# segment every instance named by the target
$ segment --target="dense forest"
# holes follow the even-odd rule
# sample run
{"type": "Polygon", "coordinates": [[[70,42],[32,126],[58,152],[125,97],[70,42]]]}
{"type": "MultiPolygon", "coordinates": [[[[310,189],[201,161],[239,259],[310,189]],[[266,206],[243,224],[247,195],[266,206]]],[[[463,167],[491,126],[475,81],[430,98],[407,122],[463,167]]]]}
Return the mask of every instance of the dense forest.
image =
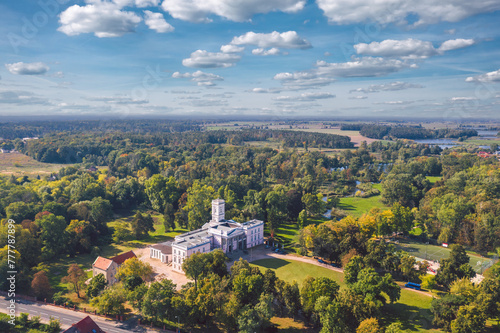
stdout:
{"type": "MultiPolygon", "coordinates": [[[[111,131],[84,133],[63,132],[47,134],[37,140],[10,140],[18,150],[42,162],[83,163],[65,167],[57,173],[36,179],[12,176],[0,178],[0,249],[7,252],[9,228],[8,219],[16,221],[16,254],[19,264],[19,285],[24,292],[65,302],[64,297],[39,286],[46,278],[47,266],[59,258],[90,253],[97,256],[103,246],[132,238],[141,240],[153,230],[153,214],[160,214],[166,230],[198,228],[210,219],[210,201],[222,197],[226,202],[226,217],[240,222],[255,218],[265,221],[267,235],[279,236],[279,227],[292,222],[300,231],[298,254],[319,256],[344,268],[346,289],[330,279],[309,279],[302,287],[280,280],[269,271],[263,273],[242,261],[227,272],[224,258],[215,253],[186,262],[185,272],[196,281],[177,292],[169,279],[147,285],[148,275],[121,273],[131,278],[112,288],[105,288],[101,281],[93,279],[84,296],[97,308],[109,306],[109,299],[119,299],[112,311],[121,313],[125,302],[154,323],[181,317],[186,325],[250,332],[269,326],[269,318],[274,315],[298,318],[324,332],[356,332],[361,327],[381,322],[386,304],[397,301],[401,292],[395,281],[429,282],[422,277],[427,269],[424,263],[418,265],[414,257],[396,250],[384,240],[395,235],[408,236],[415,227],[423,231],[418,237],[423,242],[454,243],[452,254],[442,265],[433,282],[446,296],[432,303],[435,326],[454,332],[477,332],[464,329],[472,320],[481,332],[488,319],[499,316],[500,270],[494,268],[479,287],[467,283],[475,274],[464,254],[466,249],[486,254],[500,247],[500,169],[496,157],[484,158],[465,148],[444,151],[438,147],[401,141],[364,143],[357,149],[347,149],[329,156],[319,150],[307,151],[310,147],[353,148],[348,137],[306,132],[258,129],[227,131],[122,132],[115,128],[111,131]],[[357,182],[369,186],[380,183],[382,198],[388,209],[375,208],[357,218],[338,207],[338,199],[356,190],[357,182]],[[107,224],[115,214],[136,211],[131,226],[110,228],[107,224]],[[245,141],[278,141],[281,150],[246,146],[245,141]],[[332,219],[321,223],[311,221],[327,208],[332,208],[332,219]],[[159,294],[166,300],[160,312],[150,306],[159,294]],[[427,178],[432,176],[442,178],[433,185],[427,178]],[[330,200],[321,200],[326,193],[330,200]]],[[[0,288],[6,289],[7,255],[1,255],[0,288]]],[[[384,323],[395,332],[403,332],[398,323],[384,323]]]]}
{"type": "Polygon", "coordinates": [[[247,129],[249,130],[231,131],[220,130],[214,131],[197,132],[138,134],[134,133],[114,132],[105,134],[97,132],[90,134],[77,134],[69,136],[63,133],[47,135],[40,139],[23,141],[14,139],[11,144],[18,150],[39,161],[47,163],[78,163],[85,162],[105,166],[114,155],[110,153],[118,147],[123,148],[124,154],[141,149],[165,151],[166,147],[178,147],[175,149],[191,149],[206,144],[222,144],[241,145],[245,142],[258,141],[275,141],[283,147],[292,148],[350,148],[354,146],[349,137],[337,135],[296,131],[247,129]]]}
{"type": "Polygon", "coordinates": [[[389,138],[400,139],[426,139],[471,137],[479,135],[475,129],[437,129],[437,130],[420,127],[402,126],[376,125],[377,124],[364,124],[362,125],[343,125],[342,128],[353,130],[359,130],[361,134],[367,137],[377,139],[389,138]]]}
{"type": "Polygon", "coordinates": [[[12,140],[18,138],[42,137],[47,134],[63,132],[68,133],[103,132],[110,132],[119,131],[131,133],[181,132],[188,131],[201,131],[200,122],[188,121],[156,120],[124,119],[116,119],[112,120],[96,120],[50,121],[28,122],[12,122],[0,123],[0,138],[12,140]]]}

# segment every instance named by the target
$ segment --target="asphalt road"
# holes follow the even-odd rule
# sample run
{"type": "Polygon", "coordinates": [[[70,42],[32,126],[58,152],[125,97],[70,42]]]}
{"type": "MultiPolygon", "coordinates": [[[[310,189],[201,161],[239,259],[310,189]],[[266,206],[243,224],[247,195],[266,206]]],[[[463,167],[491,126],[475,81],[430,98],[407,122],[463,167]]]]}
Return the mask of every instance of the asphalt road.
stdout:
{"type": "MultiPolygon", "coordinates": [[[[40,316],[43,321],[47,321],[52,317],[60,320],[62,327],[66,328],[86,317],[88,314],[38,303],[21,300],[16,300],[16,316],[23,312],[28,313],[32,316],[40,316]]],[[[144,328],[137,326],[130,326],[126,324],[105,319],[91,315],[92,319],[96,322],[101,329],[108,333],[147,332],[144,328]]],[[[0,296],[0,312],[8,313],[7,306],[11,303],[5,298],[0,296]]]]}

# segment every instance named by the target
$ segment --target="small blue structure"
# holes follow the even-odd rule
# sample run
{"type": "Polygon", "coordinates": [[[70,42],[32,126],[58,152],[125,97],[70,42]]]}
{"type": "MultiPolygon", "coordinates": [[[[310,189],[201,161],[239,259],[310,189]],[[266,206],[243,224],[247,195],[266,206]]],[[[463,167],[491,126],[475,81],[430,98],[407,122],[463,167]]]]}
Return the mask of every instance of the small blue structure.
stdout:
{"type": "Polygon", "coordinates": [[[405,284],[405,287],[417,290],[421,290],[421,288],[420,284],[415,283],[411,282],[409,282],[405,284]]]}

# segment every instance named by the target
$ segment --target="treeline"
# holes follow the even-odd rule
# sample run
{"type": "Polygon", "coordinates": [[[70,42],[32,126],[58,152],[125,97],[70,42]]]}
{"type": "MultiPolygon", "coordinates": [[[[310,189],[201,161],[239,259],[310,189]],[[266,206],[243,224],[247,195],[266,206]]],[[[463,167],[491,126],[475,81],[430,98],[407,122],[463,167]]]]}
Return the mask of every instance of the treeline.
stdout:
{"type": "Polygon", "coordinates": [[[366,123],[342,123],[340,126],[341,131],[342,130],[349,131],[360,131],[363,127],[367,125],[366,123]]]}
{"type": "Polygon", "coordinates": [[[50,133],[64,132],[68,133],[101,132],[114,132],[116,131],[142,133],[173,132],[196,131],[201,131],[201,122],[187,121],[157,120],[146,120],[142,119],[124,120],[117,119],[113,120],[85,120],[63,121],[14,122],[0,123],[0,138],[12,140],[17,138],[34,137],[40,137],[50,133]]]}
{"type": "Polygon", "coordinates": [[[364,124],[359,130],[361,135],[371,138],[378,139],[382,139],[386,137],[398,139],[426,139],[449,138],[471,137],[479,135],[475,129],[438,129],[434,130],[421,127],[399,126],[395,126],[371,124],[364,124]]]}
{"type": "Polygon", "coordinates": [[[127,149],[126,153],[139,149],[146,149],[150,150],[156,148],[163,151],[177,149],[182,146],[189,150],[204,144],[227,144],[240,145],[250,141],[272,141],[280,143],[284,147],[292,148],[296,147],[337,148],[353,148],[354,146],[349,137],[329,134],[304,132],[299,131],[265,130],[255,130],[229,131],[218,130],[218,131],[170,133],[141,134],[116,132],[110,133],[75,134],[71,135],[65,132],[48,135],[37,140],[29,140],[25,142],[18,140],[14,142],[16,149],[41,162],[50,163],[80,163],[84,161],[98,165],[105,165],[111,152],[117,148],[127,149]]]}

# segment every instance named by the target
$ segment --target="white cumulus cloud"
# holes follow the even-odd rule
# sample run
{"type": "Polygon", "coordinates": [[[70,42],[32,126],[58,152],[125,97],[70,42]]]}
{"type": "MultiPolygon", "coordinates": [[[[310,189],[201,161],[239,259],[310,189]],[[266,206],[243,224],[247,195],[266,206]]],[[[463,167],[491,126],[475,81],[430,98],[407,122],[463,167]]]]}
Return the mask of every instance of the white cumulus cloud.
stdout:
{"type": "Polygon", "coordinates": [[[498,70],[472,77],[468,77],[465,82],[500,82],[500,69],[498,70]]]}
{"type": "Polygon", "coordinates": [[[195,71],[197,72],[189,73],[185,73],[175,72],[172,74],[172,78],[183,79],[188,79],[192,81],[197,83],[198,86],[213,86],[215,85],[214,81],[222,81],[223,77],[220,76],[212,73],[208,73],[200,71],[195,71]]]}
{"type": "Polygon", "coordinates": [[[289,31],[280,33],[276,31],[269,33],[257,33],[250,31],[243,35],[233,38],[230,44],[237,45],[254,45],[260,48],[275,48],[298,49],[307,49],[312,47],[310,42],[305,39],[301,38],[295,31],[289,31]]]}
{"type": "Polygon", "coordinates": [[[371,42],[370,44],[362,43],[353,46],[358,54],[375,56],[408,58],[412,59],[425,58],[438,54],[437,50],[434,47],[431,42],[409,38],[405,40],[385,40],[381,42],[371,42]]]}
{"type": "Polygon", "coordinates": [[[468,101],[477,100],[477,98],[473,97],[453,97],[449,100],[452,102],[464,102],[468,101]]]}
{"type": "Polygon", "coordinates": [[[444,52],[462,48],[470,46],[475,44],[475,41],[472,39],[457,39],[453,40],[444,41],[438,49],[440,52],[444,52]]]}
{"type": "Polygon", "coordinates": [[[238,53],[244,51],[245,48],[243,47],[238,46],[229,44],[225,45],[222,45],[220,49],[222,53],[238,53]]]}
{"type": "Polygon", "coordinates": [[[322,99],[327,99],[334,98],[337,96],[336,95],[329,93],[324,92],[321,92],[317,93],[304,93],[297,96],[279,96],[272,99],[279,101],[310,101],[322,99]]]}
{"type": "Polygon", "coordinates": [[[265,94],[268,93],[280,93],[282,89],[274,88],[265,89],[267,88],[262,88],[258,87],[260,88],[253,88],[249,90],[250,92],[257,93],[265,94]]]}
{"type": "Polygon", "coordinates": [[[198,50],[190,54],[190,58],[183,59],[182,64],[187,67],[204,68],[225,68],[233,66],[241,59],[241,56],[236,54],[219,52],[209,52],[205,50],[198,50]]]}
{"type": "Polygon", "coordinates": [[[376,77],[388,75],[402,70],[408,68],[415,68],[418,66],[396,59],[389,59],[369,57],[355,58],[348,62],[340,63],[328,63],[324,61],[317,61],[315,67],[308,70],[291,73],[285,72],[276,74],[273,79],[281,81],[282,85],[297,89],[310,87],[327,85],[335,81],[335,77],[376,77]]]}
{"type": "Polygon", "coordinates": [[[18,62],[17,63],[9,64],[5,64],[5,66],[10,73],[18,75],[42,75],[46,73],[49,69],[49,67],[45,64],[41,62],[30,63],[18,62]]]}
{"type": "Polygon", "coordinates": [[[101,38],[108,37],[119,37],[127,33],[134,32],[137,25],[141,22],[141,18],[133,12],[120,10],[124,4],[118,4],[110,2],[92,1],[88,4],[84,6],[75,5],[71,6],[61,13],[59,17],[59,21],[61,25],[58,30],[70,36],[78,35],[84,33],[92,33],[96,36],[101,38]]]}
{"type": "Polygon", "coordinates": [[[493,12],[500,9],[500,1],[496,0],[484,1],[456,0],[443,0],[439,1],[431,0],[410,1],[406,0],[381,0],[377,1],[369,0],[316,0],[317,4],[331,24],[349,24],[369,21],[373,21],[383,24],[393,23],[402,24],[407,24],[406,18],[410,15],[417,15],[417,20],[414,24],[415,26],[436,23],[441,21],[456,22],[468,17],[481,13],[493,12]]]}
{"type": "Polygon", "coordinates": [[[418,84],[409,83],[405,82],[398,81],[394,82],[375,85],[371,85],[367,88],[359,88],[352,90],[350,90],[350,93],[375,93],[383,91],[393,91],[404,90],[414,88],[423,88],[423,86],[418,84]]]}
{"type": "Polygon", "coordinates": [[[274,55],[278,55],[280,54],[280,50],[277,48],[272,48],[267,50],[262,48],[257,48],[259,49],[253,49],[251,54],[265,56],[274,55]]]}
{"type": "Polygon", "coordinates": [[[398,57],[404,59],[423,59],[449,51],[470,46],[475,44],[474,39],[460,39],[448,40],[442,43],[440,47],[436,49],[431,42],[409,38],[405,40],[392,40],[390,39],[379,42],[361,43],[354,45],[357,54],[366,55],[388,57],[398,57]]]}
{"type": "Polygon", "coordinates": [[[145,18],[145,24],[151,29],[156,31],[160,33],[172,32],[174,29],[169,23],[167,23],[162,13],[155,13],[148,10],[144,10],[145,18]]]}
{"type": "Polygon", "coordinates": [[[159,5],[160,0],[135,0],[135,2],[136,6],[140,8],[149,7],[155,7],[159,5]]]}
{"type": "Polygon", "coordinates": [[[294,13],[303,9],[306,2],[305,0],[164,0],[161,7],[174,18],[194,22],[211,22],[210,15],[216,15],[225,18],[229,20],[238,22],[247,21],[251,19],[253,15],[261,13],[262,14],[275,11],[280,11],[288,13],[294,13]]]}

